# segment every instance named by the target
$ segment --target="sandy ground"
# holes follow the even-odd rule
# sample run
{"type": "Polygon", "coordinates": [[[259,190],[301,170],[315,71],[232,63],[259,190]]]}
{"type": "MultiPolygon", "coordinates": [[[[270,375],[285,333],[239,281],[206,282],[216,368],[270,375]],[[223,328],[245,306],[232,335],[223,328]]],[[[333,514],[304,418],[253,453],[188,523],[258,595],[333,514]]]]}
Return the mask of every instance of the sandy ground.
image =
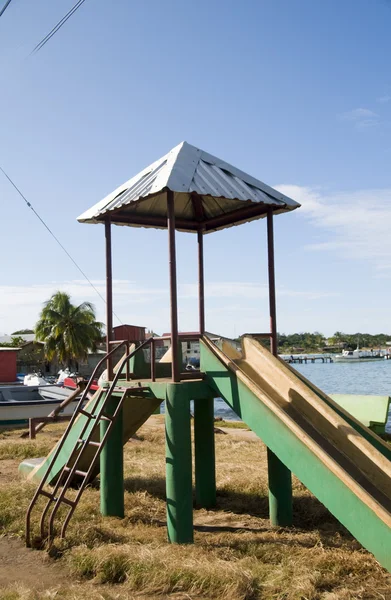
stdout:
{"type": "Polygon", "coordinates": [[[0,539],[0,589],[13,584],[22,584],[37,590],[46,588],[66,582],[66,575],[63,568],[58,565],[47,557],[46,553],[32,550],[26,548],[21,540],[4,537],[0,539]]]}

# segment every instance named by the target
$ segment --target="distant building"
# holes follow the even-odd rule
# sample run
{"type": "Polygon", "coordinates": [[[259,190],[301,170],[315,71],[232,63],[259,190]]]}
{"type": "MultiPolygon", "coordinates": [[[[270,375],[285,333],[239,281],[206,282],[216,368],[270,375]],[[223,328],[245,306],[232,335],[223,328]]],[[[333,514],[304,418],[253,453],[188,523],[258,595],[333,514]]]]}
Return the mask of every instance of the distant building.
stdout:
{"type": "MultiPolygon", "coordinates": [[[[200,358],[200,344],[198,340],[181,341],[183,361],[184,362],[198,365],[200,358]]],[[[232,344],[238,351],[242,348],[240,342],[209,332],[205,332],[206,337],[207,337],[217,344],[225,340],[232,344]]],[[[181,335],[195,336],[199,335],[199,332],[180,332],[181,335]]],[[[170,347],[171,343],[170,339],[164,340],[166,350],[170,347]]],[[[164,333],[163,337],[172,335],[169,333],[164,333]]]]}
{"type": "Polygon", "coordinates": [[[17,353],[20,348],[0,347],[0,383],[12,383],[16,381],[17,377],[17,353]]]}
{"type": "Polygon", "coordinates": [[[113,328],[113,340],[127,340],[131,342],[141,342],[145,340],[146,336],[145,332],[146,328],[144,327],[126,324],[122,324],[113,328]]]}

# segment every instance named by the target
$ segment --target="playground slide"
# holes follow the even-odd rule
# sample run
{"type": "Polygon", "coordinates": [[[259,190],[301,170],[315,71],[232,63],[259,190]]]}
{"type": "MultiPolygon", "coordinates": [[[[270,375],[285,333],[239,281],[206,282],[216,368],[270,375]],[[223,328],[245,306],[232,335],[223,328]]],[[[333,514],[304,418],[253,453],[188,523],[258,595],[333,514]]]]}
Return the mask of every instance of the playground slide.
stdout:
{"type": "MultiPolygon", "coordinates": [[[[126,443],[155,411],[161,405],[161,400],[154,398],[149,398],[133,397],[129,396],[124,403],[123,408],[123,442],[126,443]]],[[[66,463],[69,456],[76,441],[79,437],[86,418],[85,416],[79,415],[74,424],[55,463],[52,468],[48,480],[48,484],[54,484],[57,477],[66,463]]],[[[55,446],[47,457],[42,459],[32,459],[24,461],[18,469],[23,473],[28,474],[28,479],[38,482],[41,480],[47,469],[54,451],[55,446]]],[[[93,453],[97,450],[92,447],[84,451],[78,469],[87,471],[89,467],[93,453]]],[[[100,396],[101,400],[95,412],[97,412],[105,397],[105,391],[100,388],[86,405],[85,410],[96,400],[96,395],[100,396]]],[[[99,441],[99,427],[95,430],[92,440],[98,442],[99,441]]],[[[99,460],[98,462],[95,475],[99,473],[99,460]]],[[[95,423],[93,420],[90,427],[94,427],[95,423]]],[[[84,438],[89,430],[88,427],[84,438]]]]}
{"type": "Polygon", "coordinates": [[[373,553],[382,565],[391,571],[391,452],[384,442],[342,409],[333,401],[282,361],[272,355],[251,337],[244,337],[242,355],[225,343],[221,351],[208,340],[203,337],[201,352],[201,368],[207,375],[207,382],[263,441],[270,449],[367,549],[373,553]]]}

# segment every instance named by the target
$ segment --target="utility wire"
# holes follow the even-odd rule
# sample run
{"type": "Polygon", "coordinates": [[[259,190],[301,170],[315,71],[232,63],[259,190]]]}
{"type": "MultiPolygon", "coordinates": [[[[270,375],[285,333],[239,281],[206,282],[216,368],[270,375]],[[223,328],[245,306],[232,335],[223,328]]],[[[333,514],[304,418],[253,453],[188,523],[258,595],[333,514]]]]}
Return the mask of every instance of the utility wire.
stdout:
{"type": "Polygon", "coordinates": [[[2,9],[0,9],[0,17],[2,16],[11,2],[13,0],[7,0],[4,5],[2,9]]]}
{"type": "MultiPolygon", "coordinates": [[[[57,32],[85,1],[86,0],[78,0],[72,8],[68,12],[52,29],[34,48],[30,54],[31,55],[35,54],[44,47],[44,46],[57,32]]],[[[12,0],[8,0],[9,2],[12,0]]]]}
{"type": "MultiPolygon", "coordinates": [[[[49,227],[37,212],[13,181],[4,170],[0,165],[0,170],[25,202],[28,207],[32,210],[35,215],[62,249],[68,257],[91,286],[102,300],[106,304],[107,304],[105,299],[96,287],[81,268],[49,227]]],[[[124,324],[122,322],[113,310],[113,314],[122,325],[124,324]]]]}

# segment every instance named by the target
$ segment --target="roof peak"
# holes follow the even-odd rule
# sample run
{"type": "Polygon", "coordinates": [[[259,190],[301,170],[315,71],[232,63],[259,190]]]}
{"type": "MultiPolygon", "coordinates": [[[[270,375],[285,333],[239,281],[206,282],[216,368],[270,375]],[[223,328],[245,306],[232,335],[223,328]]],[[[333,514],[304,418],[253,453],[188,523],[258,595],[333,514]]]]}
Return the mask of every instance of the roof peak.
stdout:
{"type": "Polygon", "coordinates": [[[275,212],[284,212],[298,208],[299,204],[261,181],[217,157],[185,141],[181,141],[166,154],[131,178],[78,218],[82,222],[96,223],[104,221],[109,215],[113,223],[139,226],[143,222],[148,226],[156,226],[167,217],[165,196],[167,190],[174,192],[176,217],[185,224],[177,227],[186,231],[194,231],[205,221],[206,230],[217,230],[236,223],[245,222],[239,218],[239,210],[252,207],[250,219],[264,217],[269,206],[275,212]],[[209,221],[220,217],[224,216],[223,222],[219,222],[218,227],[209,227],[209,221]],[[195,197],[202,202],[202,208],[195,209],[192,204],[195,197]],[[185,221],[189,221],[188,229],[185,221]]]}

